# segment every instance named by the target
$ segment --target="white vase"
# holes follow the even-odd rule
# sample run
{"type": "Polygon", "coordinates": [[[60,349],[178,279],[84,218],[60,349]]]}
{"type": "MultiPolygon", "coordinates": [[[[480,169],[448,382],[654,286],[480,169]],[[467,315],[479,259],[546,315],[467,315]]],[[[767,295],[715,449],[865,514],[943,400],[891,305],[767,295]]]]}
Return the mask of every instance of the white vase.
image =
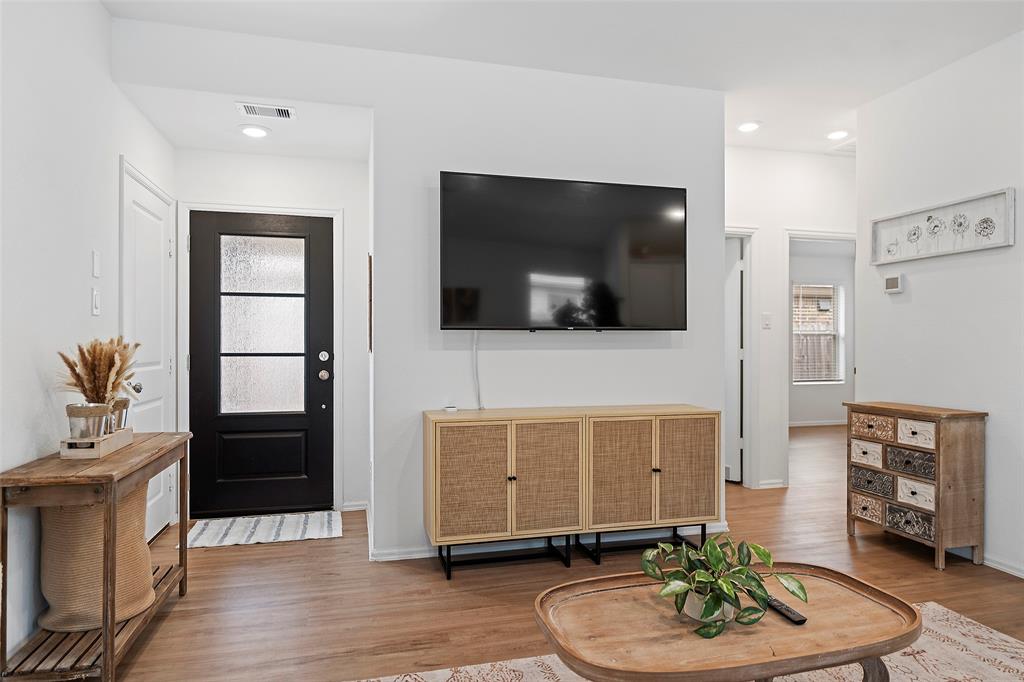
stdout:
{"type": "Polygon", "coordinates": [[[683,613],[694,620],[701,622],[712,622],[724,620],[731,621],[736,614],[736,610],[733,606],[726,603],[714,614],[708,618],[701,618],[701,614],[703,610],[706,597],[691,591],[687,593],[684,605],[683,613]]]}

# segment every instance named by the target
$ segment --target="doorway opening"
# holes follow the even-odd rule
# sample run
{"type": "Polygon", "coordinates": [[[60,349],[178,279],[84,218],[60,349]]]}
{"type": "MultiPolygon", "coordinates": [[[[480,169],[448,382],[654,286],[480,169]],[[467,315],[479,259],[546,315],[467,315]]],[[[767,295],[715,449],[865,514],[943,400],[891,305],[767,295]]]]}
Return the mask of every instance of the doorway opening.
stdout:
{"type": "Polygon", "coordinates": [[[820,427],[846,424],[846,409],[842,402],[854,400],[855,362],[854,317],[855,275],[855,241],[851,235],[808,237],[791,233],[789,244],[789,329],[790,357],[788,383],[789,389],[789,427],[820,427]]]}

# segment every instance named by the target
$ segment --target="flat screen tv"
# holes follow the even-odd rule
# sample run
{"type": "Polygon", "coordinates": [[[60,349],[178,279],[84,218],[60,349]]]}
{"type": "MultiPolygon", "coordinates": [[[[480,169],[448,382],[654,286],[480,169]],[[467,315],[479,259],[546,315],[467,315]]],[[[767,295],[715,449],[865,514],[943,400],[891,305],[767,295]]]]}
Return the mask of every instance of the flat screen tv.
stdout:
{"type": "Polygon", "coordinates": [[[686,189],[678,188],[443,172],[440,179],[440,243],[441,329],[481,330],[686,330],[686,189]]]}

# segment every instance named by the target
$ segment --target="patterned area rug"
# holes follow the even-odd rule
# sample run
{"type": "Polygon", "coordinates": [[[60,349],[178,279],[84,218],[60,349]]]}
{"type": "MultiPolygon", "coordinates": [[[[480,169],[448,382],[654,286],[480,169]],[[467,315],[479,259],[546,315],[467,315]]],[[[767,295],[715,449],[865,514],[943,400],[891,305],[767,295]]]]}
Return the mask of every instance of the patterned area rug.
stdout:
{"type": "Polygon", "coordinates": [[[320,511],[316,512],[209,519],[199,520],[190,531],[188,537],[188,548],[217,547],[342,537],[341,513],[337,511],[320,511]]]}
{"type": "MultiPolygon", "coordinates": [[[[1024,643],[985,626],[932,602],[917,605],[922,613],[924,624],[921,637],[912,646],[884,658],[893,682],[1006,682],[1024,680],[1024,643]]],[[[554,655],[380,678],[377,682],[581,682],[582,678],[572,672],[554,655]]],[[[775,679],[790,682],[861,682],[862,676],[861,667],[855,665],[809,672],[775,679]]]]}

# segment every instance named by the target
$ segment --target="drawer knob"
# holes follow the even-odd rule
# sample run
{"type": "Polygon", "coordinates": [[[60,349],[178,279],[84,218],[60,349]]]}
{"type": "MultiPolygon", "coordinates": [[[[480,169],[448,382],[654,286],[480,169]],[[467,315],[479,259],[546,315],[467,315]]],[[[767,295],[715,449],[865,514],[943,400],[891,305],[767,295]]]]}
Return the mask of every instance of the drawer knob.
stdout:
{"type": "Polygon", "coordinates": [[[916,496],[917,495],[917,491],[915,490],[911,490],[910,493],[912,496],[916,496]]]}
{"type": "Polygon", "coordinates": [[[866,426],[866,428],[870,429],[874,429],[874,424],[868,423],[866,426]]]}
{"type": "Polygon", "coordinates": [[[863,505],[862,507],[861,505],[861,510],[863,511],[867,511],[868,507],[867,505],[863,505]]]}
{"type": "Polygon", "coordinates": [[[862,450],[861,453],[863,455],[868,455],[868,451],[866,450],[862,450]]]}
{"type": "Polygon", "coordinates": [[[918,435],[918,431],[914,430],[913,430],[910,432],[912,436],[916,436],[918,435]]]}
{"type": "Polygon", "coordinates": [[[912,464],[912,460],[911,459],[906,459],[904,462],[905,467],[906,466],[910,466],[912,464]]]}
{"type": "Polygon", "coordinates": [[[866,480],[868,484],[869,484],[873,483],[873,479],[871,478],[867,478],[866,480]]]}

